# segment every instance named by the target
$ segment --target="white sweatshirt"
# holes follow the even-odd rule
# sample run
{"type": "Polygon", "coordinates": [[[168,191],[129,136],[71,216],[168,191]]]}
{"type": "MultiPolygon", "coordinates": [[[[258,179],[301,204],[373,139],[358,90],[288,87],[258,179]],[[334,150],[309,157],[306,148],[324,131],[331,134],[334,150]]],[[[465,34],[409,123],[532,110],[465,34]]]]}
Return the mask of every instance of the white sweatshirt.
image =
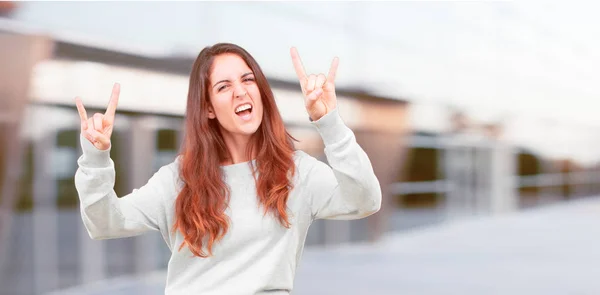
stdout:
{"type": "Polygon", "coordinates": [[[295,187],[290,193],[287,206],[291,228],[286,230],[272,214],[263,215],[263,209],[258,204],[254,182],[248,162],[221,167],[231,191],[231,199],[226,213],[231,221],[229,230],[222,240],[213,246],[213,256],[206,258],[194,257],[186,247],[178,251],[183,239],[181,233],[172,234],[175,201],[181,187],[178,160],[159,169],[144,186],[119,199],[114,191],[115,173],[114,164],[109,155],[109,150],[103,151],[96,148],[85,138],[81,138],[83,154],[78,161],[79,167],[75,176],[75,184],[80,197],[82,219],[92,239],[108,239],[138,235],[150,230],[160,231],[172,254],[169,260],[165,293],[169,295],[287,294],[292,291],[295,272],[301,257],[309,226],[315,219],[330,219],[345,220],[362,218],[377,212],[381,205],[381,189],[368,157],[357,143],[354,134],[344,123],[336,109],[311,124],[317,128],[325,144],[325,153],[330,166],[301,151],[295,151],[294,158],[297,170],[294,180],[295,187]]]}

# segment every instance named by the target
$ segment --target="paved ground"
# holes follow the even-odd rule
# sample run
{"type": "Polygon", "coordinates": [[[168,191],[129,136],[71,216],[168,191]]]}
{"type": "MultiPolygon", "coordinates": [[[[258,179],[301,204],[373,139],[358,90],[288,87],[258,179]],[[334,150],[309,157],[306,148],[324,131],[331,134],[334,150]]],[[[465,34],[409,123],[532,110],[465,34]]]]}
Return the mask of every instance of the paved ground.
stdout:
{"type": "Polygon", "coordinates": [[[419,294],[423,295],[452,294],[600,294],[600,199],[594,199],[533,210],[508,216],[467,220],[388,237],[386,241],[376,247],[349,247],[345,249],[312,251],[306,255],[297,278],[296,295],[309,294],[419,294]]]}
{"type": "MultiPolygon", "coordinates": [[[[306,251],[296,279],[295,295],[368,294],[388,295],[405,294],[433,295],[442,294],[518,294],[563,295],[567,294],[592,295],[600,294],[600,197],[556,205],[498,217],[485,217],[454,222],[389,236],[377,245],[359,245],[327,249],[310,248],[306,251]]],[[[138,279],[122,278],[109,284],[103,283],[59,294],[103,295],[108,294],[162,294],[165,273],[159,272],[138,279]]]]}

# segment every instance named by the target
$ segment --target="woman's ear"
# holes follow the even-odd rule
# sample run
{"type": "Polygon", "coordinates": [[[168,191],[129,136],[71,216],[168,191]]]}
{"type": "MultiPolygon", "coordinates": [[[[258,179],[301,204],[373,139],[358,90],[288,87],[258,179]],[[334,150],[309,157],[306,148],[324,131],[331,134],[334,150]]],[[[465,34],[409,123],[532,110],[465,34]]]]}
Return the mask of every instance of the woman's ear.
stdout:
{"type": "Polygon", "coordinates": [[[216,117],[216,116],[212,107],[213,106],[209,106],[208,109],[208,115],[209,119],[215,119],[216,117]]]}

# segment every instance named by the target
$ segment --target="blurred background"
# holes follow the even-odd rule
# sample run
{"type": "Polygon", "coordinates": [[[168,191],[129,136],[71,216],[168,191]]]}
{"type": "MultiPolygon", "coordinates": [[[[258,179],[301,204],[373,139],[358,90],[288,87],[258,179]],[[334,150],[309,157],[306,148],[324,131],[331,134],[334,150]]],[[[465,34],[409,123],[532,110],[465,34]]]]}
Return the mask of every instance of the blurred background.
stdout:
{"type": "Polygon", "coordinates": [[[158,168],[174,160],[182,138],[182,127],[190,68],[201,48],[219,42],[233,42],[247,49],[258,61],[270,82],[289,132],[300,140],[297,147],[325,161],[321,139],[308,122],[288,48],[297,46],[308,72],[326,72],[334,55],[340,58],[337,82],[340,112],[371,159],[385,196],[381,212],[365,219],[353,221],[318,221],[311,226],[293,294],[600,294],[600,198],[600,120],[599,111],[600,25],[596,17],[599,2],[145,2],[1,2],[0,8],[0,295],[55,294],[163,294],[169,251],[158,233],[123,239],[92,241],[82,225],[73,179],[80,154],[79,121],[73,98],[81,95],[89,113],[104,112],[114,81],[122,84],[111,155],[117,169],[116,192],[121,196],[144,184],[158,168]]]}

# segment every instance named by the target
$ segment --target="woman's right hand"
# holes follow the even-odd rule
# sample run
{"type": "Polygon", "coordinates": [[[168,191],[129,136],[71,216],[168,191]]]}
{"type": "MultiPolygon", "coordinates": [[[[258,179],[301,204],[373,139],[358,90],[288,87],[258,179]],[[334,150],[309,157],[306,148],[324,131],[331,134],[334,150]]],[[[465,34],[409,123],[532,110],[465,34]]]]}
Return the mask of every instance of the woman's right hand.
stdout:
{"type": "Polygon", "coordinates": [[[95,146],[98,150],[108,150],[111,146],[110,138],[113,130],[115,114],[120,92],[120,84],[115,83],[112,92],[109,104],[104,114],[97,113],[88,119],[87,114],[80,97],[76,97],[76,104],[81,120],[81,134],[95,146]]]}

